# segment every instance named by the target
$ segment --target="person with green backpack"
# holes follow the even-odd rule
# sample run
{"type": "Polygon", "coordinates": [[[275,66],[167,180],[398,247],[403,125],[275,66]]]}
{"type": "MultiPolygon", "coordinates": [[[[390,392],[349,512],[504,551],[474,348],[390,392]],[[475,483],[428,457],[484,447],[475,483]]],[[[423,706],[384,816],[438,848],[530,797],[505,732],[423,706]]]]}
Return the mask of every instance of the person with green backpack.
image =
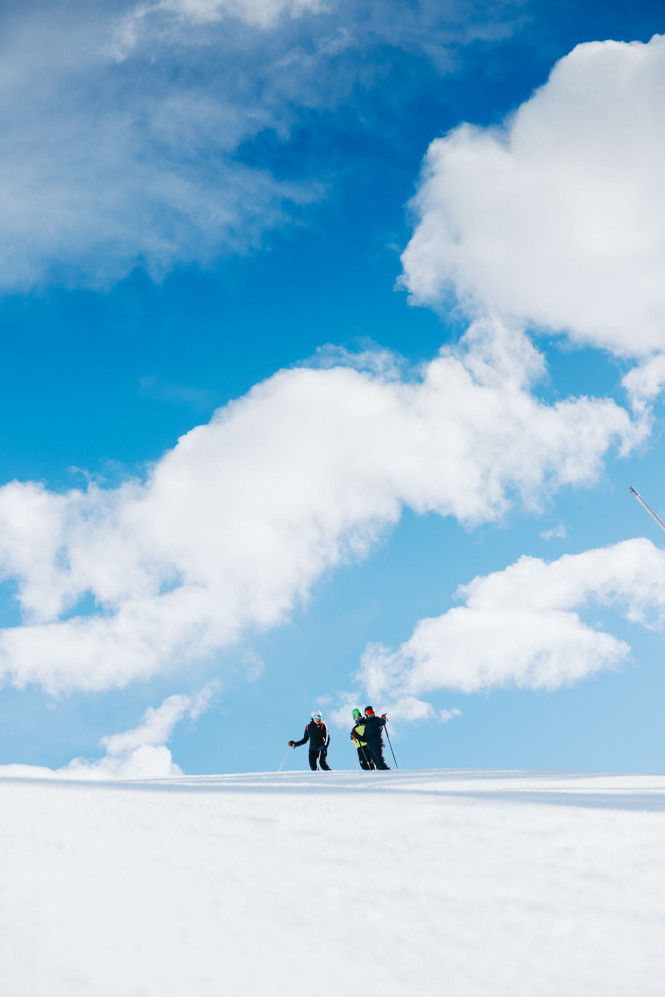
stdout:
{"type": "Polygon", "coordinates": [[[357,708],[352,711],[354,723],[350,736],[358,754],[358,760],[360,765],[363,770],[370,770],[376,767],[367,748],[366,740],[364,740],[365,726],[365,719],[360,710],[357,708]]]}

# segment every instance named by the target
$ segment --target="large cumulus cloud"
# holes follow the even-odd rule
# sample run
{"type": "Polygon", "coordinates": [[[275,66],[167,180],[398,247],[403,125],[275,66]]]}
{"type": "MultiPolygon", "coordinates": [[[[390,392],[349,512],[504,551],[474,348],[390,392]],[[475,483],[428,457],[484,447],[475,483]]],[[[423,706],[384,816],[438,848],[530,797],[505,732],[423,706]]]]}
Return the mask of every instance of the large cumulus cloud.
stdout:
{"type": "Polygon", "coordinates": [[[573,340],[598,346],[624,356],[645,356],[665,348],[665,187],[662,181],[662,164],[665,159],[665,36],[656,36],[648,43],[597,42],[581,45],[556,64],[547,82],[500,127],[479,128],[465,123],[430,145],[419,189],[413,203],[417,228],[403,256],[404,280],[416,302],[437,303],[452,293],[471,306],[478,303],[551,329],[565,330],[573,340]]]}
{"type": "Polygon", "coordinates": [[[109,490],[96,485],[58,495],[39,484],[13,482],[0,489],[0,569],[15,585],[26,625],[7,629],[0,635],[0,675],[18,685],[37,681],[52,692],[70,688],[105,689],[211,653],[250,627],[268,628],[286,619],[322,572],[351,557],[363,556],[380,533],[398,520],[402,507],[452,516],[469,525],[498,519],[517,501],[535,509],[543,496],[566,484],[592,484],[613,444],[628,449],[642,430],[610,399],[570,398],[551,405],[538,399],[532,389],[543,371],[543,359],[520,330],[487,320],[473,324],[458,346],[446,349],[420,373],[398,377],[389,367],[380,373],[344,367],[283,370],[185,436],[148,471],[146,479],[109,490]],[[80,599],[93,597],[96,612],[79,612],[80,599]]]}

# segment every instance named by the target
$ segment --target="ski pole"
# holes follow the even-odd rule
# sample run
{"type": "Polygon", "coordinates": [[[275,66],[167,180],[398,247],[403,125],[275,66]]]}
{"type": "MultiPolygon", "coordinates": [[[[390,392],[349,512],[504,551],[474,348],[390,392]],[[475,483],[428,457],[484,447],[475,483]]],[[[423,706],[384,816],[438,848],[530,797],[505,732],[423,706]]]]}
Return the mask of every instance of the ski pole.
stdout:
{"type": "Polygon", "coordinates": [[[665,530],[665,525],[649,506],[632,485],[629,489],[629,491],[640,503],[662,529],[665,530]]]}
{"type": "Polygon", "coordinates": [[[384,728],[388,742],[390,746],[392,755],[395,763],[395,768],[398,769],[398,764],[397,764],[395,755],[387,728],[387,720],[384,728]]]}
{"type": "Polygon", "coordinates": [[[288,754],[291,749],[289,747],[278,770],[280,773],[286,760],[288,754]]]}

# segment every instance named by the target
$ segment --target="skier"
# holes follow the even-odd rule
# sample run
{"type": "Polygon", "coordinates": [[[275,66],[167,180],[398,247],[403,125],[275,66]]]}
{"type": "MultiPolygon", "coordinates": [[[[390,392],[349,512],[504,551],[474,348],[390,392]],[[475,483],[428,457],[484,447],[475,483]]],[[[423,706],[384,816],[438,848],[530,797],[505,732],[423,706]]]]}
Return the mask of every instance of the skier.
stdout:
{"type": "Polygon", "coordinates": [[[365,723],[361,711],[357,708],[352,711],[354,723],[350,736],[357,751],[359,763],[363,770],[368,770],[376,768],[374,764],[367,748],[367,744],[364,739],[365,727],[365,723]]]}
{"type": "Polygon", "coordinates": [[[289,746],[294,748],[309,741],[309,764],[312,771],[317,771],[317,760],[323,770],[330,771],[327,761],[327,753],[330,737],[326,724],[322,721],[322,715],[320,711],[314,711],[311,715],[311,722],[306,726],[303,738],[298,741],[288,741],[289,746]]]}
{"type": "Polygon", "coordinates": [[[367,706],[365,709],[365,726],[364,735],[367,745],[367,750],[377,769],[382,770],[389,770],[384,757],[383,730],[385,726],[387,718],[386,713],[380,717],[376,717],[373,707],[367,706]]]}

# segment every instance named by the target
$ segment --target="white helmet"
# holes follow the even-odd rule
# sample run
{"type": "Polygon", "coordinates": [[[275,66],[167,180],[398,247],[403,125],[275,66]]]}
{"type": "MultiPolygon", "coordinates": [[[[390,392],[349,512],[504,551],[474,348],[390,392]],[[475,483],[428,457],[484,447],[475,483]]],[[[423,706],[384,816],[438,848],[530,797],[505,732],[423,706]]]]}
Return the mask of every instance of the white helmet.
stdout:
{"type": "Polygon", "coordinates": [[[313,711],[311,715],[311,719],[314,721],[322,721],[322,715],[320,711],[313,711]]]}

